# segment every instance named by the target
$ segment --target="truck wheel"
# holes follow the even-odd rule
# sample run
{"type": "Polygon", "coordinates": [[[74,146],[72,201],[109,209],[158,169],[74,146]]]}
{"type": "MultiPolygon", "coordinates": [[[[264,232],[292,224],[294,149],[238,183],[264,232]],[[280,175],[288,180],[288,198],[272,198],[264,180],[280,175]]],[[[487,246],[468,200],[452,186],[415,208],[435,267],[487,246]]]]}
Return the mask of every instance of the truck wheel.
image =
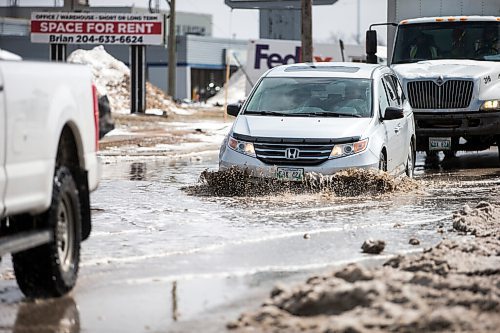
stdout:
{"type": "Polygon", "coordinates": [[[448,150],[443,152],[446,158],[454,158],[456,157],[456,153],[458,152],[452,150],[448,150]]]}
{"type": "Polygon", "coordinates": [[[383,151],[380,153],[379,162],[379,170],[386,172],[387,170],[387,159],[385,153],[383,151]]]}
{"type": "Polygon", "coordinates": [[[70,171],[65,167],[61,167],[56,170],[53,183],[53,191],[51,205],[47,211],[36,218],[40,218],[43,225],[47,227],[53,232],[54,238],[50,243],[28,250],[13,254],[13,263],[16,279],[21,290],[27,297],[58,297],[64,295],[73,288],[76,282],[79,266],[81,234],[81,214],[78,191],[70,171]]]}
{"type": "Polygon", "coordinates": [[[407,159],[406,167],[405,172],[408,177],[413,178],[414,174],[415,162],[415,153],[413,141],[410,145],[408,154],[407,159]]]}
{"type": "Polygon", "coordinates": [[[498,152],[499,161],[500,159],[500,135],[496,137],[496,140],[498,152]]]}

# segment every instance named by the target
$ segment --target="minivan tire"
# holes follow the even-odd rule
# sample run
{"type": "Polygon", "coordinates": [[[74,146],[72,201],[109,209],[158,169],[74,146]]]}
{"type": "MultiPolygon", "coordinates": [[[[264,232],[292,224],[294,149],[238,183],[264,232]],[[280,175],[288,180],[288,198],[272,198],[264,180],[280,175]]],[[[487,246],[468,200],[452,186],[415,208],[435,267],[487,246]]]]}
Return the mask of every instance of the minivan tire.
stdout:
{"type": "Polygon", "coordinates": [[[385,154],[384,151],[381,151],[379,159],[379,170],[382,171],[386,172],[387,170],[387,159],[385,154]]]}
{"type": "Polygon", "coordinates": [[[411,142],[409,149],[405,171],[405,173],[409,178],[413,178],[414,174],[415,164],[415,151],[413,142],[411,142]]]}
{"type": "Polygon", "coordinates": [[[58,297],[64,295],[72,289],[76,282],[79,268],[82,218],[78,191],[74,180],[68,168],[62,166],[56,170],[53,181],[53,189],[51,205],[47,211],[33,218],[39,220],[43,227],[47,228],[54,234],[51,242],[35,248],[13,254],[13,263],[16,279],[21,290],[27,297],[36,298],[58,297]]]}

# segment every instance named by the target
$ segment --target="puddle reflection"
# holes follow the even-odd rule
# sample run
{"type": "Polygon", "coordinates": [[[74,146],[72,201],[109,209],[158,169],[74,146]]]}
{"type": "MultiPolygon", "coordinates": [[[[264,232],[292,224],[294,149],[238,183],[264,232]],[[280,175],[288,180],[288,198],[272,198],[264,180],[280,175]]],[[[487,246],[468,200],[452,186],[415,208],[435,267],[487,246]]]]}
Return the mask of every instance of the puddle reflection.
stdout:
{"type": "Polygon", "coordinates": [[[173,281],[172,284],[172,318],[174,322],[178,321],[179,317],[178,308],[177,287],[177,281],[173,281]]]}
{"type": "Polygon", "coordinates": [[[21,304],[18,310],[16,320],[12,332],[17,333],[26,332],[49,333],[57,332],[72,333],[76,333],[80,332],[80,321],[79,312],[75,302],[72,297],[65,297],[61,298],[43,301],[27,302],[21,304]]]}
{"type": "Polygon", "coordinates": [[[142,181],[146,179],[146,172],[147,170],[146,163],[140,162],[135,162],[130,164],[130,180],[135,181],[142,181]]]}

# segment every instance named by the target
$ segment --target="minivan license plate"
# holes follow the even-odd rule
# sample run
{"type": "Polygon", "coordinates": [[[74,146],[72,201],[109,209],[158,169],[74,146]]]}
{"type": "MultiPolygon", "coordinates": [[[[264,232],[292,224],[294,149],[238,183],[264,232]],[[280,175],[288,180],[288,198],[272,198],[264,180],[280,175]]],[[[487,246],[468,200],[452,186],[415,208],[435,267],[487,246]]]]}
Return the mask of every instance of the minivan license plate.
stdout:
{"type": "Polygon", "coordinates": [[[437,150],[450,150],[451,148],[451,137],[430,137],[429,140],[429,149],[430,151],[437,150]]]}
{"type": "Polygon", "coordinates": [[[279,167],[281,168],[277,168],[277,172],[276,177],[278,180],[293,181],[302,181],[304,178],[304,169],[300,168],[285,168],[279,167]]]}

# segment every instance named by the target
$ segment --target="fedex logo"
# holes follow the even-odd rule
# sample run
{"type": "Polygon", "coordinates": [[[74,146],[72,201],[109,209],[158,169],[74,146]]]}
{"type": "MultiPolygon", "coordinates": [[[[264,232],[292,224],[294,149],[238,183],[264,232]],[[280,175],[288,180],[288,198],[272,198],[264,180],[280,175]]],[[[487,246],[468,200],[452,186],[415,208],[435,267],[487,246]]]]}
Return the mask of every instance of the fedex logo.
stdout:
{"type": "MultiPolygon", "coordinates": [[[[255,58],[254,69],[261,69],[262,60],[264,59],[267,70],[280,65],[285,65],[289,63],[296,63],[301,62],[301,47],[296,45],[295,49],[295,53],[291,54],[282,55],[278,53],[269,53],[269,44],[256,44],[255,49],[255,58]]],[[[333,60],[333,57],[326,56],[328,57],[313,56],[314,62],[328,62],[333,60]]]]}

